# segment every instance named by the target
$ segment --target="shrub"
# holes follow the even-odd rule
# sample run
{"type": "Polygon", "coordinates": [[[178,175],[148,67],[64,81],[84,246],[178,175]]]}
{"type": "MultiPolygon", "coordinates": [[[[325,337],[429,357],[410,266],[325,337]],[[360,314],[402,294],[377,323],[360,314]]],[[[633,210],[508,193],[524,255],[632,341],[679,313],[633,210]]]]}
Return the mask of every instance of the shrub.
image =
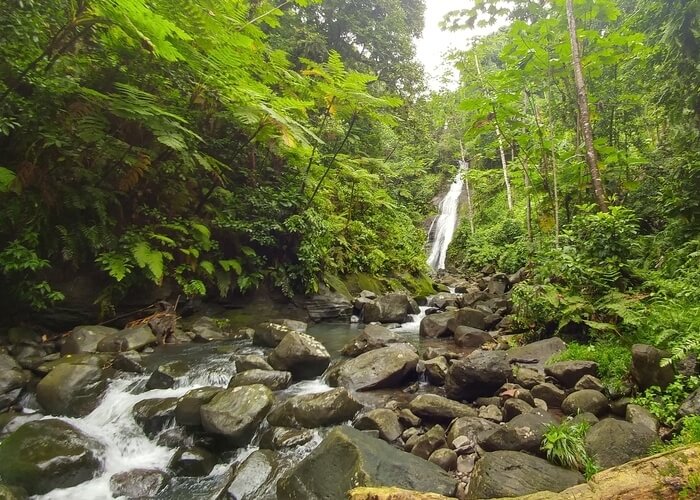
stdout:
{"type": "Polygon", "coordinates": [[[558,425],[553,424],[548,425],[541,444],[541,449],[546,452],[548,460],[556,465],[583,472],[587,479],[600,470],[585,450],[584,441],[585,435],[589,428],[589,424],[584,422],[574,424],[570,422],[565,422],[558,425]]]}
{"type": "Polygon", "coordinates": [[[678,415],[678,411],[681,405],[693,391],[700,387],[700,377],[679,375],[663,390],[656,386],[652,386],[646,390],[634,400],[635,403],[645,407],[665,425],[669,426],[673,426],[677,419],[678,415]]]}
{"type": "Polygon", "coordinates": [[[568,344],[565,351],[553,357],[550,361],[552,363],[559,361],[572,360],[584,360],[593,361],[598,364],[598,369],[601,380],[608,386],[616,386],[627,375],[631,361],[631,352],[628,347],[606,341],[602,341],[597,343],[589,345],[585,345],[573,342],[568,344]]]}

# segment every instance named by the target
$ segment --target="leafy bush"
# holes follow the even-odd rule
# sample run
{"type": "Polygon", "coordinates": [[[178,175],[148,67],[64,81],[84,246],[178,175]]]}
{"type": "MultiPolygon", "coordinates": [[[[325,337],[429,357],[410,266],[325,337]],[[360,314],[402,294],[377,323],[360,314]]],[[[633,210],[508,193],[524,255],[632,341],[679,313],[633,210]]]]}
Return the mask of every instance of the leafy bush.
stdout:
{"type": "Polygon", "coordinates": [[[657,386],[652,386],[646,390],[634,400],[635,403],[645,407],[661,421],[664,425],[673,426],[678,417],[678,411],[681,405],[693,391],[700,387],[700,377],[678,375],[672,383],[662,390],[657,386]]]}
{"type": "Polygon", "coordinates": [[[594,344],[586,345],[572,342],[567,345],[567,349],[563,352],[554,356],[550,361],[550,363],[569,360],[584,360],[593,361],[598,364],[598,371],[601,379],[606,385],[614,387],[624,379],[628,373],[631,362],[631,352],[629,348],[612,342],[602,341],[594,344]]]}
{"type": "Polygon", "coordinates": [[[565,422],[558,425],[554,424],[548,425],[542,440],[541,449],[546,452],[547,459],[554,464],[584,473],[587,479],[588,479],[600,470],[585,450],[584,441],[585,435],[589,428],[589,424],[585,422],[574,424],[570,422],[565,422]]]}

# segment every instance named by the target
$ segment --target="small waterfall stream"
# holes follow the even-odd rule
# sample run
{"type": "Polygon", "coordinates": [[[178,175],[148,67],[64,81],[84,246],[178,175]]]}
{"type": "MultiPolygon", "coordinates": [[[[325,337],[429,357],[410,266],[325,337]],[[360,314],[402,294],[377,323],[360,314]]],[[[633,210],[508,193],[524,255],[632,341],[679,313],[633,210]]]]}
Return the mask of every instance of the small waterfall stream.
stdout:
{"type": "Polygon", "coordinates": [[[430,267],[435,271],[445,269],[446,256],[448,247],[452,240],[457,223],[459,204],[459,199],[462,193],[463,187],[463,183],[462,174],[465,166],[460,163],[460,168],[448,192],[440,204],[440,215],[436,218],[431,227],[430,234],[435,234],[427,262],[430,267]]]}

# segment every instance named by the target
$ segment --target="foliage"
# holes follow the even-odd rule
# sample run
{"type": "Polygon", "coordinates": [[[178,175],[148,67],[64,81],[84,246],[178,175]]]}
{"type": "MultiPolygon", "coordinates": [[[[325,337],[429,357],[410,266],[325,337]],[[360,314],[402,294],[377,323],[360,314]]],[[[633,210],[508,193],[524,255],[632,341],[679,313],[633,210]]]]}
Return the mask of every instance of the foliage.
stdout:
{"type": "Polygon", "coordinates": [[[549,362],[552,363],[560,361],[575,360],[582,360],[593,361],[597,363],[599,376],[606,386],[610,387],[614,387],[627,377],[631,363],[631,353],[629,348],[610,341],[601,341],[591,345],[582,344],[574,342],[568,343],[565,351],[554,356],[549,362]]]}
{"type": "Polygon", "coordinates": [[[584,473],[587,480],[600,470],[585,450],[584,439],[590,425],[585,422],[573,423],[565,421],[561,424],[551,424],[546,427],[541,446],[542,451],[546,452],[547,459],[554,464],[584,473]]]}
{"type": "Polygon", "coordinates": [[[693,391],[700,387],[700,378],[696,376],[689,376],[677,375],[673,382],[664,389],[662,389],[657,386],[652,386],[634,399],[635,403],[645,407],[661,421],[664,425],[673,426],[678,418],[678,410],[681,405],[693,391]]]}

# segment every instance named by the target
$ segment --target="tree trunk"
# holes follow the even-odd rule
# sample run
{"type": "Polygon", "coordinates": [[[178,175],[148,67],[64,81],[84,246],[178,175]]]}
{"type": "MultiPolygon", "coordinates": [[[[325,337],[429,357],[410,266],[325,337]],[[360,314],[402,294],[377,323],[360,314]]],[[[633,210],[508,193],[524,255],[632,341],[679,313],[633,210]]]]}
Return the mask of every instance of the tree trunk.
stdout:
{"type": "Polygon", "coordinates": [[[598,166],[598,161],[593,141],[593,135],[589,111],[587,93],[582,68],[581,59],[576,31],[576,20],[574,15],[573,0],[566,0],[567,16],[572,52],[572,58],[581,124],[586,150],[586,162],[590,172],[595,199],[601,211],[608,211],[600,172],[598,166]]]}

